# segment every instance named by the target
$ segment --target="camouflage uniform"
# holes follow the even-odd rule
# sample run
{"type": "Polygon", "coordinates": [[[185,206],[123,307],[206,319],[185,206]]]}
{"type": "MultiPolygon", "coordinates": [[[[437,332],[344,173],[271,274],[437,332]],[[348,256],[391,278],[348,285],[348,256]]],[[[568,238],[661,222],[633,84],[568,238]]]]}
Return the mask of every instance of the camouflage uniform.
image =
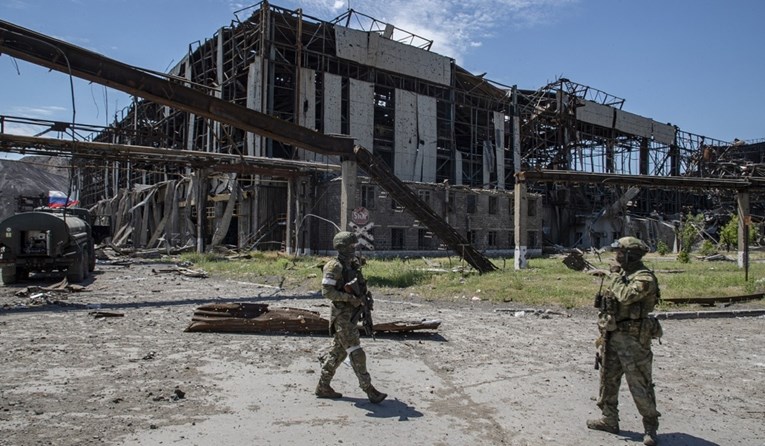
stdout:
{"type": "Polygon", "coordinates": [[[323,268],[322,295],[331,301],[331,316],[329,326],[329,332],[333,339],[330,351],[319,359],[322,365],[320,380],[315,393],[319,398],[340,398],[342,395],[331,388],[330,383],[338,367],[348,356],[361,388],[367,395],[371,402],[378,403],[384,400],[387,395],[376,390],[371,383],[371,379],[366,366],[366,355],[360,344],[359,328],[353,317],[361,303],[361,299],[344,290],[345,284],[356,278],[363,280],[359,260],[355,255],[356,236],[348,232],[340,232],[334,237],[333,244],[338,251],[338,257],[329,261],[323,268]]]}
{"type": "Polygon", "coordinates": [[[657,280],[653,272],[644,265],[641,258],[649,250],[644,243],[635,237],[624,237],[611,245],[616,249],[619,266],[612,276],[612,284],[603,296],[607,303],[599,315],[601,357],[600,388],[597,404],[602,411],[603,418],[587,421],[588,428],[615,433],[619,433],[618,396],[622,375],[626,376],[627,383],[638,410],[642,416],[645,431],[644,444],[654,446],[657,442],[658,419],[661,414],[657,411],[652,374],[652,362],[651,339],[661,337],[661,328],[657,319],[649,316],[657,303],[660,295],[657,280]]]}

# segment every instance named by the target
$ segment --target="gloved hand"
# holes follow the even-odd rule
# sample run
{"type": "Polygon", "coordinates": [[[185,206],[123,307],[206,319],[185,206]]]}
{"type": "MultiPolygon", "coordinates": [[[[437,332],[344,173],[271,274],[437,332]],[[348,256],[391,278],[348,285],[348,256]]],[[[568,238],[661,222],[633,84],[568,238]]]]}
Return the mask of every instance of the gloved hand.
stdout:
{"type": "Polygon", "coordinates": [[[356,308],[362,305],[363,303],[362,299],[355,296],[351,294],[349,299],[348,301],[352,306],[356,308]]]}

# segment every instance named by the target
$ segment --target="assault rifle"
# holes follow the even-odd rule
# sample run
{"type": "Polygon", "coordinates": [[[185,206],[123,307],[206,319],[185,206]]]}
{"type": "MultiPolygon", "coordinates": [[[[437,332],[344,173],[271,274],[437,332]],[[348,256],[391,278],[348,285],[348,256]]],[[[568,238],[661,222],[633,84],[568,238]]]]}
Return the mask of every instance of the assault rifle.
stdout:
{"type": "Polygon", "coordinates": [[[604,318],[605,325],[600,326],[601,335],[597,342],[599,349],[596,353],[594,367],[598,371],[600,367],[605,365],[606,355],[612,331],[615,327],[614,313],[615,312],[613,296],[609,289],[607,297],[602,294],[602,287],[605,276],[602,276],[599,290],[595,297],[594,306],[599,309],[599,318],[604,318]]]}
{"type": "Polygon", "coordinates": [[[351,320],[354,323],[361,321],[366,335],[370,336],[375,339],[372,316],[371,312],[373,311],[373,299],[371,294],[368,290],[365,281],[357,277],[345,284],[344,289],[347,292],[361,299],[362,303],[355,311],[351,320]]]}

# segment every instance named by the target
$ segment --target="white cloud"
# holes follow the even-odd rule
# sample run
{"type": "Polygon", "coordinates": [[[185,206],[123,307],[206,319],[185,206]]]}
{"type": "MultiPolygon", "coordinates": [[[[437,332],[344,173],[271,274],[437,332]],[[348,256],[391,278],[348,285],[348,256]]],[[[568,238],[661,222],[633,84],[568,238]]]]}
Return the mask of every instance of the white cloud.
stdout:
{"type": "Polygon", "coordinates": [[[2,6],[8,9],[23,10],[27,9],[28,7],[28,2],[19,0],[10,0],[5,2],[2,6]]]}
{"type": "Polygon", "coordinates": [[[42,118],[54,116],[67,112],[67,108],[56,106],[42,106],[38,107],[28,106],[16,106],[11,108],[11,113],[18,116],[25,117],[42,118]]]}
{"type": "Polygon", "coordinates": [[[29,124],[25,124],[9,122],[5,124],[5,132],[9,134],[25,136],[34,136],[44,130],[42,127],[29,124]]]}
{"type": "Polygon", "coordinates": [[[350,8],[384,22],[390,23],[399,28],[433,42],[432,51],[454,58],[459,62],[462,57],[468,50],[482,45],[483,40],[490,38],[506,27],[522,28],[554,23],[562,7],[576,3],[581,0],[421,0],[414,2],[410,0],[388,0],[384,2],[377,0],[302,0],[301,6],[306,13],[319,17],[335,14],[342,8],[350,4],[350,8]]]}

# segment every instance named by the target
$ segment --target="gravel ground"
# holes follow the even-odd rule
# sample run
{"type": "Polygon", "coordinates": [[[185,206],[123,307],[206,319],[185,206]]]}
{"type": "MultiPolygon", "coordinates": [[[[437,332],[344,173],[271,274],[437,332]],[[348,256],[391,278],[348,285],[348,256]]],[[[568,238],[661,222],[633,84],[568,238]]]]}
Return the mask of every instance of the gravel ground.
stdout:
{"type": "MultiPolygon", "coordinates": [[[[55,280],[42,278],[0,289],[0,445],[168,445],[400,444],[455,445],[629,445],[642,443],[642,424],[624,384],[620,401],[622,431],[617,435],[586,430],[585,419],[599,415],[595,403],[599,380],[594,365],[595,312],[591,309],[525,308],[513,303],[496,304],[471,300],[425,301],[404,291],[398,294],[375,289],[375,321],[438,319],[443,322],[437,331],[362,339],[374,385],[390,395],[381,405],[370,404],[359,389],[350,367],[341,367],[332,385],[345,396],[338,400],[318,400],[313,395],[319,372],[317,357],[331,342],[325,335],[184,333],[195,308],[205,303],[254,302],[319,311],[326,319],[330,309],[314,288],[319,279],[313,279],[300,289],[284,289],[232,280],[194,277],[159,270],[167,266],[134,263],[128,266],[99,264],[81,293],[44,293],[29,287],[51,285],[55,280]],[[94,311],[118,313],[122,317],[95,318],[94,311]]],[[[656,392],[661,416],[660,438],[661,445],[765,445],[765,317],[664,319],[665,338],[654,347],[656,392]]]]}

